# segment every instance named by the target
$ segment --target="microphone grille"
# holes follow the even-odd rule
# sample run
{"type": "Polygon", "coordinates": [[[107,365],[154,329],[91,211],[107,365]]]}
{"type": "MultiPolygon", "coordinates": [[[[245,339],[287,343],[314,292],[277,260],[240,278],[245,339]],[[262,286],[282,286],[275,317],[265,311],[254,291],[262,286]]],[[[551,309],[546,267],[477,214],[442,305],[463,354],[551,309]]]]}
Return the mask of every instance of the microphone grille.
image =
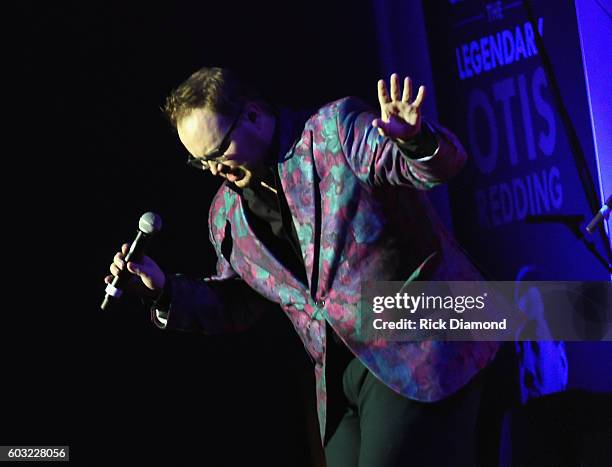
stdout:
{"type": "Polygon", "coordinates": [[[140,217],[139,224],[139,230],[146,234],[153,234],[161,230],[162,224],[161,217],[153,212],[146,212],[140,217]]]}

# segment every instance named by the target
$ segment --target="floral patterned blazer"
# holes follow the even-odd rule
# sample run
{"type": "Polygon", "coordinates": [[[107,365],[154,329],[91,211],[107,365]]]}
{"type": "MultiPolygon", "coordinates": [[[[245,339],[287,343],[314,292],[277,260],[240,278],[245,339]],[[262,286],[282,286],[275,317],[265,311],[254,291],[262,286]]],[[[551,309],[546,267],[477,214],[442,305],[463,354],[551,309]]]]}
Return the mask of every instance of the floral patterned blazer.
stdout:
{"type": "Polygon", "coordinates": [[[499,346],[496,342],[455,342],[427,341],[419,342],[371,341],[359,329],[362,313],[372,312],[360,308],[360,283],[365,280],[481,280],[480,274],[458,247],[437,218],[423,191],[448,179],[458,172],[466,160],[466,153],[455,137],[444,128],[428,123],[436,135],[438,148],[432,158],[408,158],[392,140],[380,135],[371,123],[375,116],[367,106],[356,98],[344,98],[323,107],[307,121],[295,138],[280,124],[285,139],[277,167],[280,180],[299,240],[308,280],[306,285],[293,275],[259,240],[249,226],[241,196],[226,183],[221,186],[212,203],[209,215],[210,238],[218,255],[217,274],[201,281],[175,275],[172,279],[172,299],[166,322],[162,325],[153,312],[153,320],[163,327],[212,333],[230,332],[244,329],[274,302],[287,314],[314,362],[317,386],[317,403],[321,435],[325,432],[326,406],[325,376],[326,320],[349,348],[376,377],[398,393],[418,401],[438,401],[456,392],[492,360],[499,346]]]}

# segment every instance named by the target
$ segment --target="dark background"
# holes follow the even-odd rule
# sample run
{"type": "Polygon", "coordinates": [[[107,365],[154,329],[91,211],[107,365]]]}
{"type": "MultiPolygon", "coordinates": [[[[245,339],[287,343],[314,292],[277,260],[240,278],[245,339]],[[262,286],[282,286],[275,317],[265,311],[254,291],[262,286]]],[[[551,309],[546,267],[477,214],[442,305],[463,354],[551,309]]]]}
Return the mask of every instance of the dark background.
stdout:
{"type": "Polygon", "coordinates": [[[0,444],[70,444],[72,460],[79,464],[116,464],[121,457],[157,464],[245,465],[307,465],[314,454],[309,451],[305,400],[314,403],[312,371],[301,342],[282,313],[271,316],[242,335],[203,338],[196,335],[158,331],[148,320],[148,312],[136,300],[128,300],[109,313],[98,310],[104,291],[103,278],[120,244],[133,238],[140,215],[149,209],[161,215],[165,226],[149,252],[166,271],[209,275],[215,264],[206,226],[209,203],[220,182],[185,167],[184,150],[159,109],[169,91],[202,65],[233,67],[256,83],[265,95],[281,105],[306,109],[351,94],[376,103],[377,57],[369,3],[359,0],[343,6],[321,1],[274,4],[262,2],[170,2],[140,4],[95,1],[43,5],[24,3],[28,23],[24,31],[22,85],[10,91],[31,94],[35,102],[25,112],[19,162],[27,177],[6,195],[12,208],[15,242],[6,242],[14,281],[11,310],[1,327],[5,374],[0,421],[0,444]]]}
{"type": "MultiPolygon", "coordinates": [[[[301,343],[282,313],[270,316],[242,335],[211,337],[160,331],[148,322],[148,312],[137,301],[128,300],[109,313],[99,311],[108,267],[120,244],[133,238],[140,214],[151,209],[162,216],[165,226],[149,252],[166,271],[206,276],[215,268],[206,226],[208,206],[220,182],[185,167],[184,151],[159,109],[169,91],[201,66],[229,66],[251,79],[271,100],[293,108],[310,108],[347,95],[356,95],[376,105],[376,80],[383,76],[380,70],[406,72],[428,85],[431,75],[426,47],[414,46],[414,38],[425,34],[421,16],[411,14],[416,1],[389,0],[338,2],[314,0],[307,2],[166,2],[161,4],[93,1],[42,5],[32,1],[19,2],[27,21],[5,44],[22,60],[3,73],[17,82],[4,88],[3,114],[17,129],[5,130],[4,176],[3,309],[0,330],[3,373],[0,388],[0,444],[69,444],[74,465],[110,465],[139,462],[150,465],[306,465],[317,456],[309,441],[307,404],[314,402],[312,372],[301,343]]],[[[608,379],[605,354],[593,343],[569,369],[575,387],[591,388],[608,379]]],[[[429,87],[426,107],[435,108],[434,88],[429,87]]],[[[519,242],[507,255],[521,253],[519,242]]],[[[552,434],[552,446],[564,444],[552,434]]],[[[578,412],[580,404],[564,404],[578,412]]],[[[551,239],[551,252],[560,245],[551,239]]],[[[442,215],[450,222],[450,210],[442,215]]]]}

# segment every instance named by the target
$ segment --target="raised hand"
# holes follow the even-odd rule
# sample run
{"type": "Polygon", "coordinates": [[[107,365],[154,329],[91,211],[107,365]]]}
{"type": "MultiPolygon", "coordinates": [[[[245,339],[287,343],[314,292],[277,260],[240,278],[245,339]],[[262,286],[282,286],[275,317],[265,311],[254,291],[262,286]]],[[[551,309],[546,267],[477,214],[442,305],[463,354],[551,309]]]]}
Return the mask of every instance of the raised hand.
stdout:
{"type": "Polygon", "coordinates": [[[402,92],[400,88],[399,77],[397,73],[392,73],[390,80],[390,94],[388,91],[384,80],[378,80],[378,97],[381,109],[381,117],[373,120],[372,125],[377,128],[380,134],[402,142],[406,142],[412,139],[420,132],[421,126],[421,106],[425,96],[425,86],[420,86],[416,98],[411,102],[412,85],[410,77],[404,77],[404,87],[402,92]]]}

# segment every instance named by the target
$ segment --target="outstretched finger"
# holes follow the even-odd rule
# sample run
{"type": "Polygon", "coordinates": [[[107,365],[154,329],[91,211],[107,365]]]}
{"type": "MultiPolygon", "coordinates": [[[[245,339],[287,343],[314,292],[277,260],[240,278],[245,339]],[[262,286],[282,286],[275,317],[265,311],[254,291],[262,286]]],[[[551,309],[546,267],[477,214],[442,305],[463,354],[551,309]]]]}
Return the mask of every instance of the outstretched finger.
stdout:
{"type": "Polygon", "coordinates": [[[130,243],[124,243],[121,248],[122,253],[125,255],[127,254],[131,245],[130,243]]]}
{"type": "Polygon", "coordinates": [[[390,102],[390,99],[385,82],[385,81],[381,79],[381,80],[378,81],[378,99],[382,109],[387,104],[390,102]]]}
{"type": "Polygon", "coordinates": [[[412,91],[412,83],[410,77],[405,77],[404,82],[404,87],[403,91],[402,100],[404,102],[409,102],[411,97],[412,91]]]}
{"type": "Polygon", "coordinates": [[[394,101],[399,101],[400,99],[400,94],[399,77],[397,73],[393,73],[390,78],[390,87],[391,99],[394,101]]]}
{"type": "Polygon", "coordinates": [[[418,107],[421,105],[424,99],[426,94],[426,90],[425,86],[420,86],[419,89],[418,93],[413,104],[413,106],[418,107]]]}

